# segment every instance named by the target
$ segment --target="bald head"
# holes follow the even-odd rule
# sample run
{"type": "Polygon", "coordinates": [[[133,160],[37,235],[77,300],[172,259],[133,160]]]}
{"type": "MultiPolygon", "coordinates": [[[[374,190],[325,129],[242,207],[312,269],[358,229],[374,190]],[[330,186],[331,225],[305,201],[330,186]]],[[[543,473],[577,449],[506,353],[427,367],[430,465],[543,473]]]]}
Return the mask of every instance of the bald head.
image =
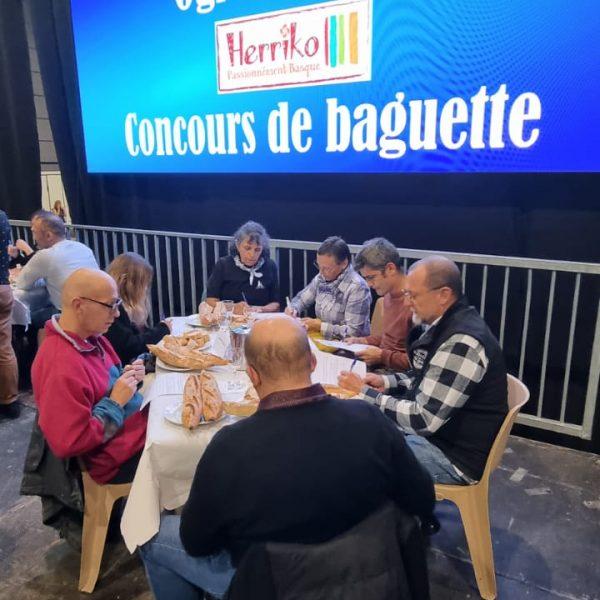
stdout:
{"type": "Polygon", "coordinates": [[[247,364],[255,369],[263,380],[271,383],[282,382],[304,378],[310,379],[312,368],[310,347],[305,329],[295,319],[279,317],[260,321],[255,324],[245,343],[245,352],[247,364]]]}
{"type": "Polygon", "coordinates": [[[449,259],[445,257],[437,255],[432,255],[418,261],[410,266],[409,273],[415,273],[418,271],[424,273],[426,287],[432,290],[447,287],[451,290],[457,299],[462,297],[462,283],[460,271],[455,263],[449,259]]]}
{"type": "Polygon", "coordinates": [[[118,296],[114,280],[106,273],[100,270],[83,268],[75,271],[66,279],[63,287],[61,300],[64,308],[71,306],[72,300],[79,297],[84,297],[99,298],[107,296],[118,296]]]}

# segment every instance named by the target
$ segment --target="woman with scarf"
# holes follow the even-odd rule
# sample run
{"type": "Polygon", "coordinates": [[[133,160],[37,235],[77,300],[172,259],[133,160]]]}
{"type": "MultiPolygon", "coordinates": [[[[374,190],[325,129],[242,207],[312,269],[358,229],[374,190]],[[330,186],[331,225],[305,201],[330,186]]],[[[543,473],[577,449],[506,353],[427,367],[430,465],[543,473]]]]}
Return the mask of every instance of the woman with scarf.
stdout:
{"type": "Polygon", "coordinates": [[[256,312],[277,312],[279,308],[279,287],[277,267],[269,257],[269,237],[263,225],[249,220],[234,233],[230,246],[230,255],[218,260],[207,283],[206,302],[214,307],[219,300],[233,300],[235,304],[235,313],[242,314],[248,305],[256,312]]]}

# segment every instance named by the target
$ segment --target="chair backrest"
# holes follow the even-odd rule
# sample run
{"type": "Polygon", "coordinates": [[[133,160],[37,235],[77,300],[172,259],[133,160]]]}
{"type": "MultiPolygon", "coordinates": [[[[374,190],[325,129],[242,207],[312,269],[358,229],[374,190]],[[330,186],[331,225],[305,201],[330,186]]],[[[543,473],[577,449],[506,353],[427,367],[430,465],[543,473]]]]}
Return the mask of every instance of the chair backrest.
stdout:
{"type": "Polygon", "coordinates": [[[528,401],[530,394],[528,389],[519,379],[509,374],[507,376],[507,397],[509,410],[496,437],[489,454],[481,480],[487,480],[492,471],[497,467],[501,460],[507,443],[509,434],[520,409],[528,401]]]}
{"type": "Polygon", "coordinates": [[[371,332],[371,335],[381,335],[383,330],[383,296],[377,299],[371,318],[371,324],[370,328],[371,332]]]}

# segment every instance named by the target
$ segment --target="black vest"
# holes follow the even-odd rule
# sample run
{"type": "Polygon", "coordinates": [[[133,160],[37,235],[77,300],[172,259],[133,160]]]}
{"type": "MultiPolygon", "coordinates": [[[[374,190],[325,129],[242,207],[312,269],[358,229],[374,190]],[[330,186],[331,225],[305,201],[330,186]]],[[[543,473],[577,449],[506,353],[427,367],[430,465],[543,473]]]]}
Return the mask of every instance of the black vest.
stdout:
{"type": "Polygon", "coordinates": [[[440,346],[455,334],[466,334],[476,339],[483,345],[489,362],[485,375],[465,404],[460,408],[455,410],[452,415],[428,440],[437,446],[457,468],[470,477],[477,480],[481,478],[489,452],[501,425],[508,411],[506,369],[502,351],[497,340],[477,311],[466,303],[466,299],[461,299],[448,309],[437,324],[418,337],[420,328],[414,328],[409,339],[409,356],[415,378],[411,386],[412,394],[416,391],[427,369],[431,359],[440,346]]]}

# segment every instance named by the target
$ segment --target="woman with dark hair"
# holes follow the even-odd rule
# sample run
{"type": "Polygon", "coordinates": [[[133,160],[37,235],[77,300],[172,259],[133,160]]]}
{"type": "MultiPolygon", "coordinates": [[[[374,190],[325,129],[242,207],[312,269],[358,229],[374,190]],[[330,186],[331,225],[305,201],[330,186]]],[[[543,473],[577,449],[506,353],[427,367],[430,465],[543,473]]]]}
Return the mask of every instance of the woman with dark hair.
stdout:
{"type": "Polygon", "coordinates": [[[235,312],[239,314],[249,305],[258,312],[275,312],[279,310],[279,287],[277,267],[269,257],[269,247],[270,239],[264,227],[256,222],[248,221],[234,233],[230,245],[230,255],[221,259],[217,262],[207,283],[206,302],[213,307],[221,300],[231,300],[235,302],[235,312]]]}
{"type": "Polygon", "coordinates": [[[371,294],[367,283],[352,267],[349,247],[343,239],[337,236],[331,236],[324,241],[318,249],[315,266],[318,272],[311,282],[292,299],[290,306],[286,308],[286,313],[292,315],[301,313],[314,306],[316,318],[304,318],[303,322],[308,332],[329,339],[356,336],[367,336],[370,331],[370,314],[371,294]]]}
{"type": "Polygon", "coordinates": [[[124,365],[147,351],[147,344],[156,344],[166,335],[170,333],[171,326],[168,319],[159,323],[153,329],[147,326],[150,309],[149,294],[153,277],[153,269],[146,259],[134,252],[125,252],[114,259],[105,270],[116,281],[122,303],[119,316],[113,323],[105,334],[124,365]]]}

